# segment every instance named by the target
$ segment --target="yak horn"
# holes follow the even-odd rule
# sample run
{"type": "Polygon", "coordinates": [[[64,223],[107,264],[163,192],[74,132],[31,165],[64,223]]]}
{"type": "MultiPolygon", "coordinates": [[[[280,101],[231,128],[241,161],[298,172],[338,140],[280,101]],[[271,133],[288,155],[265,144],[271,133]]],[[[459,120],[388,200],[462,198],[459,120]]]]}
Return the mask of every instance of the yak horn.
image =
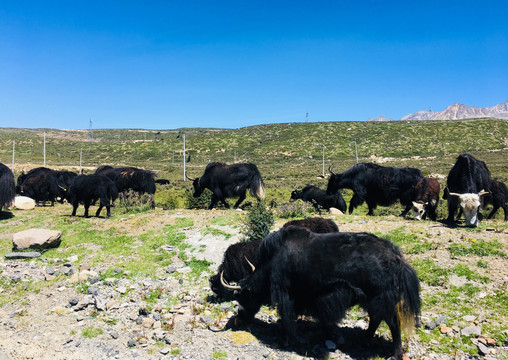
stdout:
{"type": "Polygon", "coordinates": [[[457,193],[453,193],[449,192],[448,195],[458,197],[462,194],[457,193]]]}
{"type": "Polygon", "coordinates": [[[238,286],[233,286],[226,283],[223,277],[223,271],[222,271],[220,276],[220,280],[223,287],[230,290],[240,290],[241,288],[241,287],[237,285],[238,286]]]}
{"type": "Polygon", "coordinates": [[[333,175],[337,175],[333,172],[332,167],[331,165],[328,170],[329,170],[329,172],[333,175]]]}
{"type": "Polygon", "coordinates": [[[197,178],[192,179],[194,178],[190,178],[186,173],[186,178],[191,181],[193,181],[197,178]]]}
{"type": "Polygon", "coordinates": [[[253,273],[255,270],[255,266],[250,262],[246,256],[244,256],[245,259],[250,266],[252,270],[253,273]]]}
{"type": "Polygon", "coordinates": [[[484,195],[489,194],[489,192],[484,190],[483,188],[478,194],[479,196],[483,196],[484,195]]]}

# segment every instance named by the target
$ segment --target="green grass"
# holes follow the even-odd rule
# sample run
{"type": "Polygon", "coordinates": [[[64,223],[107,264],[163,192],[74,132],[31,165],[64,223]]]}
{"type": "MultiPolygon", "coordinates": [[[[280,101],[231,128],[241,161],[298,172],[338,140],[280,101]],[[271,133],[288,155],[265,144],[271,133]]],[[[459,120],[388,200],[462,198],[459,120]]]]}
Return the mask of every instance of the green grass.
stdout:
{"type": "Polygon", "coordinates": [[[459,243],[454,243],[449,246],[448,249],[453,257],[458,257],[462,256],[473,255],[485,257],[490,256],[497,256],[506,257],[506,253],[501,250],[505,248],[497,239],[492,241],[488,241],[472,239],[469,246],[459,243]]]}
{"type": "Polygon", "coordinates": [[[84,328],[82,332],[82,336],[86,338],[94,338],[102,334],[103,334],[103,330],[100,328],[95,327],[91,326],[87,326],[89,327],[84,328]]]}

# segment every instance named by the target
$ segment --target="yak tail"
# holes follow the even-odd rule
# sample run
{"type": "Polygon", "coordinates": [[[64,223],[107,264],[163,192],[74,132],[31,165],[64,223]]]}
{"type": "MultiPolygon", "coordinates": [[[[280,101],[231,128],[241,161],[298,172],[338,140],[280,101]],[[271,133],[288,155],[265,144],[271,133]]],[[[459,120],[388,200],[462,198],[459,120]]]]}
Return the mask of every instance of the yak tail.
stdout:
{"type": "Polygon", "coordinates": [[[265,197],[265,186],[263,180],[258,170],[251,183],[249,191],[250,191],[251,196],[255,197],[259,200],[263,200],[265,197]]]}
{"type": "Polygon", "coordinates": [[[0,208],[3,207],[7,208],[7,207],[11,206],[16,195],[16,187],[13,176],[11,170],[6,167],[5,166],[4,170],[0,176],[0,208]]]}
{"type": "Polygon", "coordinates": [[[415,270],[410,265],[403,261],[399,279],[400,292],[401,298],[397,306],[397,315],[400,328],[407,333],[412,333],[415,327],[415,323],[419,321],[420,310],[421,306],[419,281],[415,270]]]}

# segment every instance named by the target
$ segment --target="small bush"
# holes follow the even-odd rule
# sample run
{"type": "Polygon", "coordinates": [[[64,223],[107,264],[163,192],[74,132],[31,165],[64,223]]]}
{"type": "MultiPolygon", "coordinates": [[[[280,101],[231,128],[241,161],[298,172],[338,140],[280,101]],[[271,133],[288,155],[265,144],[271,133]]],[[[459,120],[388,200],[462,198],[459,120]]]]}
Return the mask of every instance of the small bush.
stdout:
{"type": "Polygon", "coordinates": [[[281,205],[282,206],[277,207],[275,211],[278,217],[286,219],[297,218],[302,218],[309,217],[315,210],[314,206],[308,202],[304,202],[303,200],[299,199],[296,201],[281,205]]]}
{"type": "Polygon", "coordinates": [[[246,241],[251,240],[256,240],[264,238],[269,232],[271,228],[274,224],[274,216],[272,211],[267,208],[264,201],[260,201],[250,209],[244,223],[245,225],[244,235],[246,241]]]}
{"type": "Polygon", "coordinates": [[[119,213],[142,212],[150,210],[155,207],[154,196],[149,194],[140,194],[132,190],[120,192],[118,200],[119,202],[115,209],[115,212],[119,213]]]}
{"type": "Polygon", "coordinates": [[[209,189],[205,189],[201,195],[197,198],[196,199],[193,195],[193,191],[192,190],[188,190],[185,192],[185,196],[188,210],[189,209],[208,209],[209,206],[211,202],[213,194],[209,189]]]}

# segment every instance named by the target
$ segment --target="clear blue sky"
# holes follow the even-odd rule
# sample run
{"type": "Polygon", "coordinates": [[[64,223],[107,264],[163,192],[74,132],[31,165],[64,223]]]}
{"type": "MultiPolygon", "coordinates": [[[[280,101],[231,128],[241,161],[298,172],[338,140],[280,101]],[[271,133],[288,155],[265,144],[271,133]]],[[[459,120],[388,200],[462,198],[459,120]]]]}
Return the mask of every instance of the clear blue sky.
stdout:
{"type": "Polygon", "coordinates": [[[396,119],[419,110],[441,110],[453,103],[460,102],[472,106],[492,106],[508,100],[508,1],[350,1],[190,1],[94,1],[29,1],[1,1],[0,8],[0,127],[41,127],[87,129],[92,119],[94,128],[126,128],[171,129],[182,127],[207,127],[236,128],[259,124],[297,122],[312,121],[361,121],[381,115],[396,119]]]}

